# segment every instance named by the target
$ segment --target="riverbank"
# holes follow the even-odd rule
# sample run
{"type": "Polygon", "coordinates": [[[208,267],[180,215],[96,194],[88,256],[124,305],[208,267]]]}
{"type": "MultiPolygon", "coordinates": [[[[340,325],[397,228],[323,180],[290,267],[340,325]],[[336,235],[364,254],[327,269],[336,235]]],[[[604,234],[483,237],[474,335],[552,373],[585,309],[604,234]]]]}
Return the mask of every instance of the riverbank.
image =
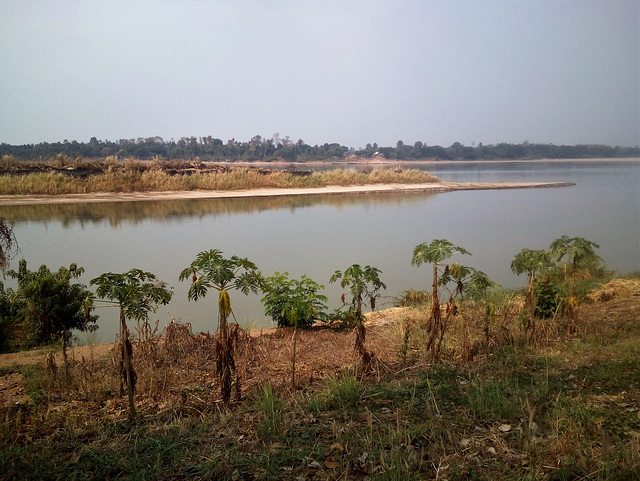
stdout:
{"type": "Polygon", "coordinates": [[[184,200],[284,196],[294,196],[328,194],[350,194],[361,193],[366,194],[392,192],[446,192],[462,190],[477,190],[564,187],[575,185],[568,182],[488,182],[484,183],[468,182],[438,182],[436,183],[402,184],[375,184],[342,186],[338,185],[333,186],[302,188],[265,188],[238,190],[204,190],[118,193],[112,192],[89,193],[84,194],[42,195],[6,195],[0,196],[0,205],[61,204],[70,203],[125,202],[169,200],[184,200]]]}
{"type": "Polygon", "coordinates": [[[640,393],[637,346],[640,341],[640,297],[581,305],[579,316],[568,331],[564,317],[546,321],[535,342],[526,343],[518,313],[504,305],[496,314],[498,321],[485,327],[482,313],[460,315],[447,331],[440,362],[434,363],[424,348],[425,309],[412,309],[395,322],[377,322],[367,330],[367,347],[376,354],[371,374],[360,378],[353,376],[353,331],[322,329],[298,332],[296,362],[296,387],[291,387],[291,328],[250,340],[240,335],[235,362],[241,382],[235,402],[221,404],[211,339],[198,336],[176,336],[173,344],[135,345],[137,420],[129,421],[126,398],[120,396],[117,370],[114,363],[75,358],[66,372],[62,366],[12,366],[0,380],[0,396],[7,398],[2,407],[7,414],[0,419],[0,447],[6,479],[110,478],[169,479],[355,479],[395,479],[407,472],[426,479],[488,479],[507,481],[526,479],[639,479],[640,393]]]}

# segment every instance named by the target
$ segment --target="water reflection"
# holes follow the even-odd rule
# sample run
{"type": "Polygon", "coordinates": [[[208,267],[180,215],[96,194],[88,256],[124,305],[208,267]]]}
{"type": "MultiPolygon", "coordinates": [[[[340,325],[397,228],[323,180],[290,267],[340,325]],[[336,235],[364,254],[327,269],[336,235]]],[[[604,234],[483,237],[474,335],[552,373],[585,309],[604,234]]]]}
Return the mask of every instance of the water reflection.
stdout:
{"type": "Polygon", "coordinates": [[[293,212],[313,206],[326,206],[338,208],[346,208],[362,205],[374,208],[389,205],[409,204],[423,201],[434,193],[391,193],[369,194],[339,194],[288,196],[232,198],[225,199],[179,200],[61,204],[19,205],[0,206],[0,216],[14,223],[29,222],[61,222],[64,227],[78,226],[83,227],[88,224],[101,224],[106,221],[111,227],[119,227],[123,222],[132,225],[151,220],[162,221],[186,217],[200,219],[211,217],[269,211],[286,210],[293,212]]]}

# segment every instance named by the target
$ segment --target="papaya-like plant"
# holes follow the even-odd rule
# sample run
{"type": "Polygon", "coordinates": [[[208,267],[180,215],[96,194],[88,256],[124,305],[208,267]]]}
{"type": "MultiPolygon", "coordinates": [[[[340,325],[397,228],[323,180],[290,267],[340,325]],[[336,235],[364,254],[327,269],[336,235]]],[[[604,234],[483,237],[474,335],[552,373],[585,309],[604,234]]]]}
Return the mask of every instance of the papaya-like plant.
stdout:
{"type": "Polygon", "coordinates": [[[538,273],[548,270],[552,265],[552,263],[549,251],[524,248],[514,257],[511,263],[511,270],[517,275],[528,274],[528,284],[526,298],[529,313],[526,328],[533,334],[535,330],[535,311],[536,303],[535,286],[538,273]]]}
{"type": "Polygon", "coordinates": [[[275,272],[272,276],[265,278],[262,287],[264,295],[262,302],[265,308],[265,314],[271,317],[279,327],[294,326],[289,317],[292,310],[296,312],[297,328],[309,328],[315,320],[323,320],[327,319],[326,308],[327,297],[317,292],[325,287],[304,275],[298,280],[289,278],[288,272],[275,272]]]}
{"type": "Polygon", "coordinates": [[[365,346],[366,330],[363,322],[362,305],[364,300],[368,299],[372,310],[375,310],[376,299],[380,297],[379,290],[386,289],[386,285],[381,281],[379,275],[382,272],[377,268],[367,265],[364,268],[357,264],[353,264],[343,272],[336,270],[330,279],[330,283],[335,283],[339,278],[342,289],[348,287],[348,291],[351,295],[352,299],[351,304],[351,311],[355,318],[356,328],[356,334],[355,349],[359,353],[362,365],[362,369],[366,369],[372,359],[372,354],[368,352],[365,346]]]}
{"type": "Polygon", "coordinates": [[[224,401],[229,401],[231,396],[232,378],[236,376],[236,388],[239,389],[234,360],[232,343],[228,327],[228,317],[233,314],[229,293],[230,289],[240,290],[243,294],[247,295],[251,292],[256,293],[261,288],[263,280],[260,272],[255,264],[247,259],[236,256],[225,258],[221,250],[213,249],[206,251],[200,252],[190,266],[184,269],[179,276],[180,281],[190,278],[192,282],[188,292],[188,300],[197,301],[205,296],[210,288],[218,291],[218,305],[219,339],[217,350],[217,368],[221,383],[221,394],[224,401]]]}
{"type": "Polygon", "coordinates": [[[159,304],[168,304],[172,297],[173,293],[164,282],[158,280],[154,274],[137,269],[132,269],[125,273],[105,273],[89,282],[96,287],[96,296],[114,302],[119,308],[120,320],[121,361],[123,367],[131,418],[136,417],[134,398],[134,393],[136,377],[132,362],[132,348],[129,338],[129,333],[126,321],[130,319],[139,321],[146,320],[150,311],[155,312],[159,304]]]}
{"type": "MultiPolygon", "coordinates": [[[[440,305],[439,287],[441,284],[438,278],[447,272],[448,265],[443,265],[444,261],[450,258],[457,253],[466,255],[470,255],[470,252],[460,246],[456,246],[446,239],[436,239],[429,243],[422,243],[416,246],[413,251],[412,261],[412,265],[420,267],[423,264],[433,264],[432,295],[432,300],[429,318],[429,328],[430,334],[427,346],[428,351],[432,349],[434,357],[438,356],[439,351],[447,324],[443,320],[440,305]],[[434,342],[439,338],[438,343],[434,342]]],[[[463,275],[462,271],[458,274],[463,275]]]]}

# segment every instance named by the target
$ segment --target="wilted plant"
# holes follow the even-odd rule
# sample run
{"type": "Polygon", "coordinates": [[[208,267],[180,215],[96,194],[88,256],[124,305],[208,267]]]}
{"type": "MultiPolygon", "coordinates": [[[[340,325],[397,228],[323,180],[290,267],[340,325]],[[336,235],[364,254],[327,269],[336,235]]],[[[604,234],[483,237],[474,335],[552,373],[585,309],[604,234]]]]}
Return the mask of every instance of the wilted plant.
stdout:
{"type": "Polygon", "coordinates": [[[401,295],[395,300],[394,304],[398,307],[417,307],[422,306],[427,303],[431,301],[431,295],[426,291],[413,289],[409,289],[401,293],[401,295]]]}
{"type": "Polygon", "coordinates": [[[132,364],[132,348],[127,327],[126,320],[128,318],[140,321],[146,320],[149,312],[157,309],[158,304],[167,304],[174,293],[167,288],[166,284],[156,279],[154,274],[137,269],[133,269],[123,274],[105,273],[94,279],[89,284],[97,286],[96,293],[98,297],[112,301],[119,307],[120,315],[120,339],[121,359],[124,366],[123,372],[126,385],[131,417],[135,417],[136,413],[134,401],[134,392],[136,376],[132,364]]]}
{"type": "Polygon", "coordinates": [[[247,259],[236,256],[225,258],[220,250],[215,249],[207,251],[200,252],[190,266],[183,270],[178,278],[182,281],[190,277],[192,282],[188,292],[188,299],[196,301],[205,296],[211,287],[219,292],[218,299],[219,340],[218,355],[218,371],[221,381],[221,393],[224,400],[228,401],[231,396],[232,377],[236,376],[232,344],[227,322],[232,310],[228,289],[237,289],[247,296],[250,292],[257,293],[262,284],[262,277],[256,265],[247,259]]]}
{"type": "MultiPolygon", "coordinates": [[[[360,356],[361,364],[361,369],[367,369],[372,359],[372,354],[367,351],[365,347],[365,341],[366,333],[363,321],[362,306],[363,300],[368,299],[370,303],[371,309],[375,311],[376,299],[380,297],[379,290],[386,289],[386,285],[379,279],[380,269],[366,265],[363,269],[359,264],[353,264],[343,272],[336,270],[330,279],[331,284],[341,278],[341,287],[348,287],[352,297],[351,306],[351,311],[355,317],[356,323],[356,335],[355,348],[360,356]]],[[[344,294],[342,295],[343,304],[345,304],[344,294]]]]}
{"type": "Polygon", "coordinates": [[[441,315],[439,292],[440,281],[438,276],[446,274],[448,266],[442,266],[442,262],[457,253],[471,255],[466,249],[454,245],[449,241],[445,239],[437,239],[429,243],[423,243],[418,245],[414,248],[412,260],[412,265],[419,266],[425,263],[433,264],[432,301],[429,323],[429,329],[432,333],[426,347],[427,351],[433,350],[434,358],[438,356],[446,327],[446,320],[442,320],[441,315]]]}

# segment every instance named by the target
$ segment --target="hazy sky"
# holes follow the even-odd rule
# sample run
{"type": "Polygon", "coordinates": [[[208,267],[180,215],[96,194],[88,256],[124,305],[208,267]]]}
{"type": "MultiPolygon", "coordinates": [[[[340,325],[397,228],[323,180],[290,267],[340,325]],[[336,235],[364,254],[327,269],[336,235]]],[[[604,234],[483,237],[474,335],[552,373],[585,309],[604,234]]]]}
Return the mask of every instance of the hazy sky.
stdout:
{"type": "Polygon", "coordinates": [[[85,143],[93,136],[105,140],[158,136],[168,139],[186,136],[208,136],[245,141],[257,134],[269,138],[275,133],[313,145],[331,142],[357,148],[375,142],[383,146],[422,141],[428,144],[528,142],[563,144],[594,143],[629,146],[640,146],[640,2],[636,0],[467,0],[377,0],[240,0],[102,1],[0,0],[0,142],[15,144],[77,140],[85,143]]]}

